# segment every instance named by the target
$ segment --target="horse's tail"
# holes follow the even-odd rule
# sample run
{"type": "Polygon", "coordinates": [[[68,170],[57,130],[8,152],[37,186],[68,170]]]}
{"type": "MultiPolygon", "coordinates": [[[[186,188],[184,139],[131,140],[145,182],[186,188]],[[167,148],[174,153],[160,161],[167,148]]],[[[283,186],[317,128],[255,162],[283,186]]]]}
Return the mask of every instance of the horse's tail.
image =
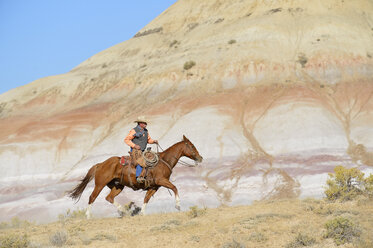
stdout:
{"type": "Polygon", "coordinates": [[[75,200],[79,201],[80,198],[84,190],[89,182],[94,178],[96,170],[96,167],[99,165],[97,164],[93,166],[89,169],[89,170],[85,177],[81,181],[81,183],[77,185],[74,189],[68,192],[68,196],[75,200]]]}

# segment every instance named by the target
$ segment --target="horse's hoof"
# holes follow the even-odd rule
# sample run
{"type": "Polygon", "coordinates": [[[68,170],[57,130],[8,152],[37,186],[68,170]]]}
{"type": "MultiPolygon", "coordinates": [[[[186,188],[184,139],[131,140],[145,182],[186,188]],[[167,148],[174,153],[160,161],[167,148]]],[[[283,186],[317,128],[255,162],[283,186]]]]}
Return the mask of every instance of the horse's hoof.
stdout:
{"type": "Polygon", "coordinates": [[[175,207],[179,212],[181,210],[180,206],[176,205],[175,207]]]}

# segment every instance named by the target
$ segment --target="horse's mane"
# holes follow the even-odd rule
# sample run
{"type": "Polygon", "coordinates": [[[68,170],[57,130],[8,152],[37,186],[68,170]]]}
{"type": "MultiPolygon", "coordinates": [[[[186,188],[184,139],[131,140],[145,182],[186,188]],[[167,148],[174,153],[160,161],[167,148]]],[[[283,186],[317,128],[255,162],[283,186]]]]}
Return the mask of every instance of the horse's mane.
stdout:
{"type": "Polygon", "coordinates": [[[172,145],[165,150],[159,153],[160,156],[162,156],[167,153],[172,149],[174,149],[174,147],[178,145],[184,141],[180,141],[172,145]]]}

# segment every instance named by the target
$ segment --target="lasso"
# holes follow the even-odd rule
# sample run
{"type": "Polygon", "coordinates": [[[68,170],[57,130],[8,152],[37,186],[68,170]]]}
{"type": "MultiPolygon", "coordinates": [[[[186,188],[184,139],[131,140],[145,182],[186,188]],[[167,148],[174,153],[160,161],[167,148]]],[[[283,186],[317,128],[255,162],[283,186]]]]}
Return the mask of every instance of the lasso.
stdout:
{"type": "Polygon", "coordinates": [[[146,166],[149,167],[153,167],[158,163],[159,159],[158,155],[154,152],[150,150],[145,150],[142,154],[143,157],[146,163],[146,166]],[[148,153],[151,153],[152,154],[151,158],[147,158],[146,154],[148,153]]]}

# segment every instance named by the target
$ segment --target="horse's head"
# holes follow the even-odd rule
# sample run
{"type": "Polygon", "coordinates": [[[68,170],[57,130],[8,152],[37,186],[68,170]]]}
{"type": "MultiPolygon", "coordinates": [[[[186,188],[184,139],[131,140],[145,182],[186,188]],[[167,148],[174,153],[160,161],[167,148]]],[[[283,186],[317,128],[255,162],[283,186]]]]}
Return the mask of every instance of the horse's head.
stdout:
{"type": "Polygon", "coordinates": [[[184,148],[184,156],[185,156],[197,162],[202,162],[203,158],[199,153],[195,146],[194,146],[190,140],[185,137],[185,135],[183,135],[183,141],[185,145],[184,148]]]}

